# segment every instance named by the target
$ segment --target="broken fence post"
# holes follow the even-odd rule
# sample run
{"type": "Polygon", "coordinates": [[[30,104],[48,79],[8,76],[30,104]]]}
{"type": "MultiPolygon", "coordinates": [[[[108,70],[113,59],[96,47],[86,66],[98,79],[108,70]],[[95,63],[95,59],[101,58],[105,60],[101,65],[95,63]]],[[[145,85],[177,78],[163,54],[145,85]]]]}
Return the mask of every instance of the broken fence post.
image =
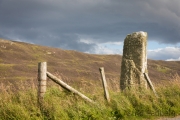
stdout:
{"type": "Polygon", "coordinates": [[[43,102],[45,91],[46,93],[46,88],[47,74],[46,76],[47,68],[47,63],[45,62],[41,62],[39,63],[38,64],[38,104],[41,106],[43,102]]]}
{"type": "Polygon", "coordinates": [[[65,83],[61,80],[59,79],[55,76],[48,72],[47,71],[47,76],[53,81],[65,89],[74,93],[78,95],[85,100],[91,103],[95,104],[95,102],[81,93],[75,89],[65,83]]]}
{"type": "Polygon", "coordinates": [[[101,74],[102,82],[104,90],[105,98],[108,102],[110,102],[109,91],[108,93],[108,88],[105,76],[104,67],[100,67],[99,69],[101,74]]]}

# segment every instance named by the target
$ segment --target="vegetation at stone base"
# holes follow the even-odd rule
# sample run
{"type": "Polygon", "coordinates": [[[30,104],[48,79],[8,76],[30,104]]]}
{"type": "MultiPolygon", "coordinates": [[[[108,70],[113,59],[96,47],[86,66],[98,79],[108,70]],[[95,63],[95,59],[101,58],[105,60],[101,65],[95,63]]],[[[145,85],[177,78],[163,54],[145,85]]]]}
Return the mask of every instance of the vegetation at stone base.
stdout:
{"type": "MultiPolygon", "coordinates": [[[[43,120],[41,119],[50,120],[73,120],[71,119],[78,120],[105,120],[132,119],[136,120],[137,119],[154,119],[161,116],[172,116],[180,115],[180,80],[178,76],[178,79],[173,80],[164,82],[161,84],[155,85],[159,96],[157,99],[152,92],[148,91],[139,92],[135,91],[130,93],[131,92],[120,93],[122,92],[110,92],[111,98],[111,102],[108,104],[104,99],[102,93],[97,91],[96,95],[88,93],[86,95],[98,103],[95,105],[93,105],[84,101],[79,97],[71,93],[64,91],[57,86],[53,86],[49,87],[45,95],[44,105],[42,109],[39,109],[37,103],[37,87],[33,83],[29,88],[23,87],[22,82],[18,91],[14,91],[12,86],[4,86],[4,83],[0,84],[0,120],[6,120],[10,119],[11,120],[16,119],[21,120],[36,119],[43,120]]],[[[95,89],[96,87],[92,88],[95,89]]]]}

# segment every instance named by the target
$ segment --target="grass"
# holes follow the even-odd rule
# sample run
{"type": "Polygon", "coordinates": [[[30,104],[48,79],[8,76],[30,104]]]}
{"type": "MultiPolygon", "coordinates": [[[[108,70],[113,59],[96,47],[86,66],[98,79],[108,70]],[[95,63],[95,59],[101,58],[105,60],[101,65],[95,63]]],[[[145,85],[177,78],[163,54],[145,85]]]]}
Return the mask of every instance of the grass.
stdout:
{"type": "Polygon", "coordinates": [[[148,90],[141,92],[134,91],[130,92],[116,92],[110,91],[111,102],[109,104],[104,100],[102,92],[97,92],[96,94],[92,94],[88,93],[88,97],[92,98],[98,104],[94,105],[86,102],[76,95],[65,91],[56,86],[49,86],[45,95],[43,107],[40,109],[37,103],[37,86],[33,83],[29,83],[32,85],[29,87],[23,86],[23,83],[20,84],[18,91],[13,89],[13,85],[9,85],[0,84],[0,119],[3,120],[38,120],[90,120],[109,120],[132,119],[136,120],[147,119],[155,119],[158,117],[167,116],[171,116],[171,117],[175,116],[180,115],[180,77],[178,76],[173,80],[164,82],[160,84],[156,85],[156,89],[159,96],[157,99],[152,92],[148,90]]]}
{"type": "Polygon", "coordinates": [[[166,73],[170,71],[172,69],[170,69],[166,67],[158,67],[157,69],[159,72],[166,73]]]}
{"type": "Polygon", "coordinates": [[[15,65],[13,64],[0,64],[0,69],[1,71],[5,71],[11,69],[13,69],[11,68],[15,65]]]}

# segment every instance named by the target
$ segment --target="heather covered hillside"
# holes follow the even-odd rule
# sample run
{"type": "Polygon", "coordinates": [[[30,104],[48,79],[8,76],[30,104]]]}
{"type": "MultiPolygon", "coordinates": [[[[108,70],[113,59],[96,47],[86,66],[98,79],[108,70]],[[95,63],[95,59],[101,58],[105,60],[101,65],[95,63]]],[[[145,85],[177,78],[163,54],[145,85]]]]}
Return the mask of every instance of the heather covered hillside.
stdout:
{"type": "MultiPolygon", "coordinates": [[[[114,90],[119,90],[119,84],[121,64],[121,55],[100,55],[88,54],[70,50],[63,50],[61,49],[42,46],[27,43],[11,41],[9,40],[0,39],[0,82],[7,83],[18,83],[19,81],[23,82],[36,81],[37,75],[37,67],[38,62],[46,61],[48,65],[48,71],[62,78],[62,80],[66,82],[71,85],[75,85],[78,89],[81,85],[81,89],[82,87],[92,89],[90,88],[92,84],[97,84],[101,85],[101,80],[99,71],[99,67],[104,67],[107,80],[110,88],[114,90]]],[[[160,81],[167,81],[173,78],[174,74],[180,74],[180,61],[162,61],[148,60],[148,69],[149,75],[151,79],[154,83],[158,83],[160,81]]]]}

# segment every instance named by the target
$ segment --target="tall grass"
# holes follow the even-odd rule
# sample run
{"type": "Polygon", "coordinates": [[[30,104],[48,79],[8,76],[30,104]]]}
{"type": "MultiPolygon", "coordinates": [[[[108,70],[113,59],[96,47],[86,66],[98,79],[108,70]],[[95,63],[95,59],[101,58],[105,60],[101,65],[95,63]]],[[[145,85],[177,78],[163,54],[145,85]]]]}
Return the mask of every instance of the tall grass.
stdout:
{"type": "Polygon", "coordinates": [[[87,103],[77,96],[71,93],[64,91],[60,90],[58,87],[54,86],[49,87],[45,95],[43,107],[40,109],[37,104],[37,87],[33,84],[28,88],[23,87],[16,91],[12,89],[12,85],[8,86],[1,83],[0,86],[0,120],[39,120],[43,119],[48,120],[108,120],[131,119],[154,119],[158,117],[165,116],[173,116],[180,115],[180,77],[176,76],[174,80],[162,82],[161,84],[155,85],[157,92],[159,96],[158,98],[149,90],[140,92],[134,91],[122,93],[123,92],[110,92],[111,100],[110,104],[104,100],[102,92],[97,92],[97,94],[88,94],[88,96],[98,103],[95,105],[87,103]]]}

